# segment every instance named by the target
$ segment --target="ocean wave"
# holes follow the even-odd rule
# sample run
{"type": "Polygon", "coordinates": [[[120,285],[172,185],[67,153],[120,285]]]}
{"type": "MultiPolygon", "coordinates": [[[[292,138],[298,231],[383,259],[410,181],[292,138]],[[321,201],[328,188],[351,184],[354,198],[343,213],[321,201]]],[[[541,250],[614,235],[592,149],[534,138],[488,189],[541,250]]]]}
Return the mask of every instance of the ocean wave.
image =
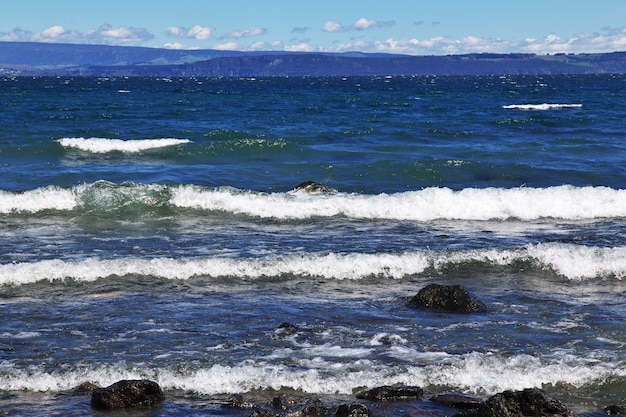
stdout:
{"type": "Polygon", "coordinates": [[[104,138],[80,138],[63,138],[56,141],[65,148],[72,148],[87,152],[100,154],[101,153],[117,152],[132,153],[136,153],[148,150],[190,143],[191,141],[187,139],[166,138],[156,139],[149,139],[127,140],[104,138]]]}
{"type": "Polygon", "coordinates": [[[581,108],[583,104],[569,104],[547,103],[543,103],[541,104],[521,104],[505,105],[501,107],[504,109],[508,109],[531,110],[548,110],[568,108],[581,108]]]}
{"type": "Polygon", "coordinates": [[[318,358],[296,367],[290,367],[282,364],[250,359],[236,365],[215,364],[203,367],[165,367],[130,366],[126,363],[98,366],[86,364],[56,372],[52,372],[34,367],[22,369],[6,365],[0,367],[0,391],[13,391],[58,392],[70,390],[82,383],[89,381],[101,386],[106,386],[123,379],[148,379],[156,381],[163,389],[180,390],[208,395],[244,393],[259,389],[274,390],[289,388],[308,393],[327,395],[339,394],[350,395],[359,388],[398,384],[453,387],[463,391],[490,395],[506,390],[518,390],[550,384],[566,384],[576,387],[592,384],[602,385],[610,378],[625,378],[626,368],[615,363],[603,363],[587,358],[579,358],[569,355],[543,359],[528,355],[518,355],[506,358],[496,354],[472,352],[462,355],[450,355],[442,352],[438,355],[431,354],[437,361],[419,361],[416,365],[396,367],[381,364],[365,359],[335,362],[318,358]]]}
{"type": "Polygon", "coordinates": [[[618,190],[605,187],[585,187],[563,186],[544,188],[489,188],[481,189],[471,188],[455,191],[448,188],[428,188],[421,190],[390,194],[369,195],[340,193],[327,195],[298,193],[277,193],[267,194],[224,189],[211,190],[195,186],[181,186],[173,189],[171,203],[177,207],[228,212],[263,218],[292,219],[343,216],[350,218],[428,221],[443,219],[448,220],[504,220],[508,219],[533,220],[548,218],[575,220],[618,217],[626,217],[626,190],[618,190]]]}
{"type": "Polygon", "coordinates": [[[396,254],[383,254],[339,253],[317,254],[304,253],[256,258],[234,258],[212,257],[178,258],[163,257],[150,259],[129,257],[114,259],[103,259],[95,257],[77,260],[50,259],[32,262],[0,264],[0,285],[22,285],[44,281],[52,282],[69,280],[89,282],[110,277],[143,276],[172,280],[185,280],[197,277],[230,277],[243,280],[293,276],[343,280],[358,280],[374,277],[386,279],[400,279],[425,273],[438,273],[446,269],[473,263],[487,267],[497,266],[501,267],[522,268],[532,267],[548,271],[574,281],[614,277],[621,280],[626,274],[626,247],[604,248],[558,243],[533,244],[518,249],[487,249],[460,251],[415,251],[396,254]]]}
{"type": "Polygon", "coordinates": [[[322,193],[288,192],[265,193],[227,187],[211,188],[194,185],[116,184],[101,181],[69,188],[50,186],[22,192],[0,191],[0,214],[35,213],[47,210],[65,211],[83,209],[86,213],[101,212],[105,215],[133,206],[136,213],[152,213],[155,209],[166,207],[174,210],[187,209],[281,220],[301,220],[342,216],[348,218],[372,220],[401,220],[412,221],[457,220],[481,221],[518,219],[524,221],[532,221],[545,218],[565,220],[586,220],[626,217],[626,190],[603,187],[577,187],[568,185],[543,188],[469,188],[457,191],[447,188],[433,188],[389,194],[322,193]]]}

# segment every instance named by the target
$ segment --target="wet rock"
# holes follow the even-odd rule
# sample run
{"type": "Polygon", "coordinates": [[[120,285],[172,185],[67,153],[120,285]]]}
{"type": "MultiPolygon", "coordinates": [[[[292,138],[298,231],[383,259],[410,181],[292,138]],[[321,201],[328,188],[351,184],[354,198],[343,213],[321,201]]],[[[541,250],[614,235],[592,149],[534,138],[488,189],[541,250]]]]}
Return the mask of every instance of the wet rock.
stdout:
{"type": "Polygon", "coordinates": [[[435,310],[448,312],[463,313],[486,312],[488,307],[481,301],[470,295],[466,289],[459,285],[450,285],[430,284],[419,291],[409,302],[409,306],[416,307],[421,307],[435,310]]]}
{"type": "Polygon", "coordinates": [[[370,410],[364,405],[359,403],[354,403],[350,404],[344,404],[339,406],[336,411],[336,417],[370,417],[372,414],[370,410]]]}
{"type": "Polygon", "coordinates": [[[317,182],[311,181],[306,181],[301,183],[292,190],[295,191],[316,192],[321,193],[336,193],[337,190],[317,182]]]}
{"type": "Polygon", "coordinates": [[[365,391],[357,393],[356,396],[359,399],[364,399],[372,401],[400,401],[418,399],[423,398],[423,389],[416,386],[381,386],[365,391]]]}
{"type": "Polygon", "coordinates": [[[290,336],[297,333],[298,329],[296,325],[286,322],[284,322],[278,326],[274,332],[276,336],[285,337],[290,336]]]}
{"type": "Polygon", "coordinates": [[[274,408],[280,410],[287,410],[292,403],[293,405],[293,401],[285,395],[283,394],[282,394],[275,397],[270,401],[270,405],[274,408]]]}
{"type": "Polygon", "coordinates": [[[329,409],[327,408],[319,398],[314,398],[307,401],[301,411],[301,417],[328,417],[330,413],[329,409]]]}
{"type": "Polygon", "coordinates": [[[432,397],[430,400],[453,408],[466,409],[476,408],[485,402],[481,398],[465,394],[459,393],[445,393],[432,397]]]}
{"type": "Polygon", "coordinates": [[[106,410],[128,408],[143,406],[150,406],[161,402],[165,399],[164,394],[159,385],[155,382],[147,380],[123,380],[113,384],[108,387],[95,389],[92,393],[91,404],[92,408],[100,410],[106,410]]]}
{"type": "Polygon", "coordinates": [[[222,407],[232,408],[239,409],[248,409],[256,407],[256,404],[244,400],[243,396],[239,394],[234,394],[229,397],[222,405],[222,407]]]}
{"type": "Polygon", "coordinates": [[[455,417],[575,417],[576,415],[565,407],[561,402],[548,396],[544,391],[535,388],[519,391],[506,391],[502,393],[496,394],[480,405],[475,409],[463,411],[455,415],[455,417]]]}
{"type": "Polygon", "coordinates": [[[610,405],[612,406],[608,406],[604,409],[607,414],[607,415],[626,416],[626,406],[614,405],[610,405]]]}
{"type": "Polygon", "coordinates": [[[100,388],[99,386],[91,382],[85,382],[80,384],[72,389],[72,392],[77,393],[91,393],[95,390],[100,388]]]}

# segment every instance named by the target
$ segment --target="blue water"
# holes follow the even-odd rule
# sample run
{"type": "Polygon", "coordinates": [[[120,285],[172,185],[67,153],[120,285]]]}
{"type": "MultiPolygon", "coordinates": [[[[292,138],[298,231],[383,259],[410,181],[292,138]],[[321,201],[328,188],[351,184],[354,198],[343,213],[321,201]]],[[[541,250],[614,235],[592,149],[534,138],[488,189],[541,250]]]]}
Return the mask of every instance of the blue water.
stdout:
{"type": "MultiPolygon", "coordinates": [[[[626,377],[624,322],[626,295],[626,163],[626,75],[565,76],[274,78],[0,78],[0,306],[0,412],[16,415],[92,415],[88,396],[70,391],[86,380],[104,387],[121,379],[150,378],[165,389],[167,401],[148,415],[249,415],[251,411],[220,408],[231,393],[263,403],[281,391],[302,400],[317,396],[331,406],[354,400],[354,392],[365,387],[399,383],[424,386],[428,396],[453,390],[485,397],[509,389],[540,387],[583,415],[602,415],[602,407],[622,401],[626,377]],[[428,283],[462,284],[489,306],[487,314],[462,315],[414,310],[406,302],[428,283]],[[301,181],[314,180],[336,190],[328,194],[293,190],[301,181]],[[284,334],[281,323],[294,324],[294,332],[284,334]]],[[[455,411],[427,400],[385,410],[391,417],[415,410],[450,416],[455,411]]]]}

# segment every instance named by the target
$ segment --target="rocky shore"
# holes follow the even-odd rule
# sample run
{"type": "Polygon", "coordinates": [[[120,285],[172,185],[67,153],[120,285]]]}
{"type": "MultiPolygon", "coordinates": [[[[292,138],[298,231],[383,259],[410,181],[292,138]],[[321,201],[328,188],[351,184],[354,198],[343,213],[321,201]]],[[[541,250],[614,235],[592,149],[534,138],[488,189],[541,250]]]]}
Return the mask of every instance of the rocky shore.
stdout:
{"type": "MultiPolygon", "coordinates": [[[[224,400],[214,400],[208,401],[222,409],[220,414],[247,417],[368,417],[383,416],[416,417],[428,416],[433,417],[445,416],[462,417],[567,417],[612,415],[617,416],[626,415],[626,407],[616,404],[597,411],[580,415],[571,410],[562,402],[538,388],[531,388],[518,391],[505,391],[483,399],[476,396],[461,393],[447,392],[426,397],[422,387],[400,385],[398,386],[381,386],[357,392],[351,401],[339,403],[332,401],[326,402],[315,396],[305,396],[301,393],[279,393],[268,401],[262,401],[246,399],[243,395],[233,395],[224,400]]],[[[121,380],[104,389],[89,383],[83,384],[75,389],[74,393],[91,393],[91,407],[98,412],[121,410],[128,414],[134,409],[142,410],[159,407],[168,399],[156,382],[145,380],[121,380]]],[[[207,409],[207,415],[214,414],[207,409]]]]}
{"type": "MultiPolygon", "coordinates": [[[[425,416],[484,417],[574,417],[578,415],[560,401],[538,388],[530,388],[519,391],[506,391],[484,398],[459,392],[425,393],[424,388],[417,386],[395,385],[373,387],[356,392],[348,401],[324,401],[316,396],[307,396],[302,393],[279,393],[269,400],[249,399],[241,395],[233,395],[225,399],[213,399],[208,401],[224,410],[224,414],[246,417],[362,417],[382,416],[415,417],[425,416]]],[[[156,382],[147,380],[122,380],[104,388],[86,382],[75,389],[76,393],[89,393],[91,397],[91,408],[95,410],[112,410],[157,407],[167,400],[167,396],[156,382]]],[[[406,304],[410,307],[457,314],[472,314],[488,312],[488,306],[461,286],[432,284],[423,288],[406,304]]],[[[588,416],[613,415],[626,415],[626,397],[623,404],[616,404],[583,415],[588,416]]],[[[296,327],[289,323],[282,323],[276,330],[278,334],[290,334],[296,327]]]]}

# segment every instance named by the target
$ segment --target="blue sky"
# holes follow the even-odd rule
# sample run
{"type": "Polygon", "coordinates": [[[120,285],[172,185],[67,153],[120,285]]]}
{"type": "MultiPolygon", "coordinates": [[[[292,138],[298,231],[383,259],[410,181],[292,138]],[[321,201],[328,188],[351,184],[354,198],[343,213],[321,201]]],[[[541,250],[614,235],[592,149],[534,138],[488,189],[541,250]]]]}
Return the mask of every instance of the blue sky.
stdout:
{"type": "Polygon", "coordinates": [[[435,55],[480,52],[530,52],[540,54],[562,52],[572,53],[626,51],[626,0],[407,0],[403,1],[331,0],[106,0],[0,0],[0,41],[28,41],[124,45],[189,49],[270,50],[334,52],[352,51],[398,53],[417,55],[435,55]]]}

